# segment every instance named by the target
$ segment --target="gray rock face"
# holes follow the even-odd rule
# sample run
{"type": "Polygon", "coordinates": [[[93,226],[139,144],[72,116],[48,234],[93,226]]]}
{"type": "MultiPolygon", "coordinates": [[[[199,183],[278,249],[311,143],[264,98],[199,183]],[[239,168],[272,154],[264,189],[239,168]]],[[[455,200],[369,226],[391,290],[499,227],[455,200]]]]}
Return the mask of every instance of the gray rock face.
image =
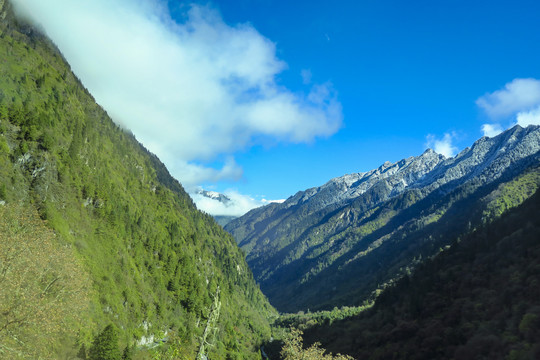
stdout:
{"type": "Polygon", "coordinates": [[[7,5],[5,1],[6,0],[0,0],[0,21],[4,21],[7,16],[8,11],[7,10],[7,5]]]}
{"type": "MultiPolygon", "coordinates": [[[[274,213],[292,210],[304,217],[317,213],[326,207],[343,205],[372,191],[378,193],[371,203],[372,207],[397,195],[408,189],[418,189],[425,195],[452,182],[452,188],[474,178],[484,183],[497,179],[506,169],[511,167],[520,160],[537,153],[540,149],[540,126],[531,126],[524,128],[516,126],[493,138],[483,137],[474,143],[472,147],[464,150],[456,156],[448,159],[430,149],[419,156],[407,158],[395,163],[386,162],[378,168],[368,172],[351,174],[332,179],[322,186],[301,191],[280,204],[275,204],[255,209],[230,224],[227,229],[236,235],[235,229],[244,221],[249,222],[258,217],[268,218],[268,212],[274,213]]],[[[241,244],[246,238],[239,235],[236,240],[241,244]]]]}
{"type": "Polygon", "coordinates": [[[540,126],[531,126],[524,128],[518,125],[493,138],[483,137],[474,143],[472,147],[464,150],[455,157],[446,160],[440,164],[429,174],[412,186],[421,189],[424,193],[428,193],[442,186],[451,182],[456,186],[474,178],[483,183],[489,182],[498,179],[507,169],[518,166],[515,170],[518,171],[527,165],[518,165],[521,160],[538,153],[540,149],[540,126]]]}
{"type": "Polygon", "coordinates": [[[426,194],[452,181],[458,181],[454,184],[461,184],[475,177],[480,178],[484,181],[495,180],[509,167],[514,163],[540,150],[540,130],[538,126],[530,126],[524,129],[517,126],[493,138],[483,137],[474,143],[472,147],[464,150],[455,157],[448,159],[430,149],[426,150],[422,155],[405,159],[395,163],[386,162],[378,168],[364,173],[349,174],[331,180],[322,186],[299,192],[282,204],[282,208],[288,208],[310,202],[312,213],[326,206],[357,198],[376,186],[387,188],[387,194],[371,205],[374,206],[383,201],[402,193],[405,189],[412,188],[420,189],[426,194]]]}
{"type": "Polygon", "coordinates": [[[314,213],[323,207],[357,198],[362,195],[375,186],[385,186],[388,190],[388,194],[379,200],[383,201],[402,192],[412,184],[414,184],[420,179],[433,170],[436,166],[444,161],[445,157],[436,153],[432,150],[428,149],[421,155],[417,157],[410,157],[395,163],[386,162],[378,168],[364,173],[349,174],[341,177],[335,178],[320,187],[310,189],[298,193],[283,203],[283,208],[288,208],[309,202],[314,213]]]}
{"type": "MultiPolygon", "coordinates": [[[[395,163],[386,162],[378,168],[364,173],[350,174],[330,180],[322,186],[301,191],[280,204],[271,204],[251,211],[226,225],[225,229],[231,233],[247,254],[247,260],[262,288],[272,301],[274,296],[279,297],[285,287],[291,286],[291,293],[296,293],[301,284],[318,281],[317,276],[338,259],[345,259],[341,267],[355,261],[390,239],[394,230],[386,228],[385,233],[368,241],[365,236],[387,223],[398,213],[413,204],[429,197],[432,203],[466,185],[473,190],[494,183],[510,180],[528,168],[540,164],[540,126],[531,126],[524,128],[517,126],[493,138],[483,137],[453,158],[447,158],[429,149],[419,156],[407,158],[395,163]],[[392,208],[388,214],[380,213],[382,208],[392,208]],[[389,205],[392,201],[404,203],[400,205],[389,205]]],[[[441,214],[445,212],[445,204],[439,203],[439,207],[429,210],[425,207],[420,207],[421,215],[415,214],[413,210],[408,210],[407,215],[401,215],[405,222],[425,223],[431,212],[441,214]]],[[[330,274],[324,281],[331,284],[334,275],[330,274]]],[[[286,299],[278,300],[274,304],[279,308],[286,299]]],[[[405,224],[396,221],[395,225],[398,229],[405,224]]],[[[437,221],[439,214],[429,221],[437,221]]]]}

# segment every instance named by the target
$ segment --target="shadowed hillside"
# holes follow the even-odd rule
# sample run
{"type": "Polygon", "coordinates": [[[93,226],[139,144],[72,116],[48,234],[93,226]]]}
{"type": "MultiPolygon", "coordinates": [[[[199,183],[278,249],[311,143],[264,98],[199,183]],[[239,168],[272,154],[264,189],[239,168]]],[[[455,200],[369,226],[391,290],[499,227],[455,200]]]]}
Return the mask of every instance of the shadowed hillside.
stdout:
{"type": "Polygon", "coordinates": [[[380,294],[373,308],[357,316],[312,328],[306,331],[306,340],[311,341],[320,341],[330,350],[350,354],[359,359],[537,359],[540,355],[540,286],[540,193],[538,192],[522,205],[509,211],[492,224],[484,226],[461,238],[456,239],[448,249],[419,266],[413,274],[404,278],[380,294]]]}

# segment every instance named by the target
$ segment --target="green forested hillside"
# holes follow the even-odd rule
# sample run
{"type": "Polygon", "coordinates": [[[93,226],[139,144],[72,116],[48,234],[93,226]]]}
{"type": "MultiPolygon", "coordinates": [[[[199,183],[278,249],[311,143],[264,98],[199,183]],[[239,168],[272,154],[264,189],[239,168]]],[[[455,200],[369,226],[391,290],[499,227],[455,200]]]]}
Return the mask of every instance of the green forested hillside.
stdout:
{"type": "MultiPolygon", "coordinates": [[[[380,291],[400,277],[411,272],[417,264],[448,246],[455,238],[484,223],[491,221],[507,209],[518,205],[530,196],[540,185],[539,154],[534,154],[515,162],[495,180],[487,182],[476,177],[458,186],[450,185],[426,196],[421,188],[412,188],[373,207],[380,190],[376,189],[337,208],[329,205],[308,218],[294,212],[311,211],[308,203],[274,212],[271,207],[256,221],[244,220],[260,228],[256,236],[248,240],[270,244],[248,254],[248,261],[261,284],[261,288],[279,310],[287,312],[314,310],[328,310],[338,306],[359,306],[375,298],[380,291]],[[277,230],[285,235],[272,238],[266,233],[277,230]],[[284,220],[279,212],[288,213],[284,220]],[[270,214],[268,219],[261,218],[270,214]]],[[[250,244],[239,243],[248,250],[250,244]]],[[[230,229],[232,222],[225,228],[230,229]]]]}
{"type": "Polygon", "coordinates": [[[540,191],[522,205],[509,211],[493,223],[480,227],[464,237],[456,239],[452,246],[435,257],[424,262],[411,276],[407,276],[380,294],[373,308],[351,318],[313,327],[305,332],[307,342],[320,341],[327,349],[352,355],[358,359],[539,359],[540,352],[540,191]]]}
{"type": "MultiPolygon", "coordinates": [[[[64,255],[55,263],[46,263],[36,271],[47,275],[39,283],[45,297],[53,286],[48,288],[47,276],[65,280],[51,299],[60,311],[78,293],[78,315],[54,331],[39,331],[35,321],[24,317],[15,322],[8,311],[16,305],[24,309],[27,299],[23,296],[8,297],[6,287],[0,286],[0,358],[35,358],[36,350],[44,358],[58,358],[66,354],[85,356],[97,334],[110,322],[119,332],[119,347],[134,346],[142,339],[167,339],[168,343],[158,348],[166,351],[168,344],[176,344],[168,352],[194,359],[207,323],[209,328],[207,339],[210,359],[259,358],[258,343],[271,335],[267,319],[274,311],[258,288],[234,240],[209,216],[198,211],[180,184],[170,176],[163,164],[136,141],[133,135],[115,125],[73,74],[61,55],[49,41],[30,27],[16,23],[7,3],[1,1],[0,10],[0,225],[11,230],[2,234],[3,249],[7,254],[9,241],[32,243],[37,227],[52,244],[37,252],[28,248],[26,257],[51,258],[56,251],[64,255]],[[30,342],[29,334],[40,339],[39,343],[30,342]],[[219,312],[213,311],[220,302],[219,312]],[[211,315],[215,322],[207,322],[211,315]]],[[[17,273],[5,257],[0,264],[3,280],[17,273]]],[[[138,349],[134,356],[150,356],[152,352],[138,349]]]]}

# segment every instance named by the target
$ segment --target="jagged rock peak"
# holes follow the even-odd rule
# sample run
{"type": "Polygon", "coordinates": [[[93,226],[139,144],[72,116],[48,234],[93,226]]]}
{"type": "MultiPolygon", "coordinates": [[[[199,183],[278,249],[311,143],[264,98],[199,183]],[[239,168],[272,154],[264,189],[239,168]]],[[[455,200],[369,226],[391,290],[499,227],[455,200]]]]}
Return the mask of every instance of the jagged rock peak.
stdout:
{"type": "Polygon", "coordinates": [[[518,166],[518,162],[540,151],[540,126],[531,125],[526,128],[517,125],[512,128],[492,138],[483,137],[476,141],[470,148],[466,148],[453,158],[448,158],[414,186],[428,192],[454,181],[461,183],[473,178],[477,178],[481,181],[489,181],[499,177],[510,167],[529,166],[526,164],[518,166]]]}
{"type": "Polygon", "coordinates": [[[516,160],[528,155],[535,153],[540,145],[540,127],[531,125],[525,129],[518,125],[492,138],[483,137],[478,140],[469,148],[464,149],[455,157],[447,158],[431,149],[426,149],[421,155],[406,158],[394,163],[388,161],[377,168],[369,171],[350,174],[334,178],[323,185],[298,192],[278,207],[287,208],[309,202],[312,210],[355,198],[376,187],[382,187],[386,189],[380,201],[397,195],[409,188],[423,188],[427,185],[429,192],[450,181],[458,179],[466,180],[477,175],[488,167],[493,167],[492,172],[497,172],[508,166],[508,157],[516,160]]]}
{"type": "Polygon", "coordinates": [[[390,189],[388,196],[393,196],[401,192],[411,184],[416,182],[445,160],[444,156],[429,149],[419,156],[406,158],[394,163],[387,161],[379,167],[370,171],[350,174],[334,178],[321,186],[312,188],[299,192],[287,200],[282,206],[286,208],[308,202],[312,204],[314,208],[318,208],[336,203],[353,199],[363,194],[371,188],[384,181],[384,185],[390,189]]]}

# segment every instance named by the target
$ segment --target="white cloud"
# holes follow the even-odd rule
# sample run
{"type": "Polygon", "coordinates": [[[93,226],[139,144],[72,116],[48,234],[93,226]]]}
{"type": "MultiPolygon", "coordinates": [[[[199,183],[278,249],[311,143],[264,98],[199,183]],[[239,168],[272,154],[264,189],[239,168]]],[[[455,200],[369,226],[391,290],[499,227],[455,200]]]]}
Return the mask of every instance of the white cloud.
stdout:
{"type": "Polygon", "coordinates": [[[309,94],[302,96],[277,84],[276,77],[287,65],[276,57],[275,45],[256,31],[252,26],[244,24],[232,26],[226,24],[214,9],[194,5],[186,7],[185,22],[178,24],[171,19],[164,3],[152,0],[103,0],[83,1],[61,0],[38,1],[34,0],[14,0],[17,10],[43,26],[48,34],[58,46],[78,76],[98,101],[118,123],[130,129],[143,144],[162,159],[173,175],[188,187],[204,182],[240,178],[243,172],[231,156],[237,151],[269,138],[273,140],[300,143],[332,135],[340,128],[342,121],[341,107],[330,84],[314,86],[309,94]],[[224,156],[230,156],[221,169],[207,168],[203,163],[224,156]]]}
{"type": "Polygon", "coordinates": [[[198,209],[206,212],[212,215],[231,216],[240,216],[246,213],[250,210],[274,202],[282,202],[285,200],[270,200],[262,199],[258,200],[248,195],[241,194],[235,190],[227,190],[222,193],[227,196],[231,201],[226,204],[223,203],[214,199],[209,198],[197,193],[190,194],[196,204],[198,209]]]}
{"type": "Polygon", "coordinates": [[[540,106],[537,107],[537,108],[530,111],[522,112],[518,113],[516,117],[516,121],[520,126],[525,127],[529,126],[530,125],[540,125],[540,106]]]}
{"type": "Polygon", "coordinates": [[[527,111],[537,106],[540,102],[540,80],[529,78],[524,79],[515,79],[505,85],[504,89],[498,90],[492,93],[489,93],[479,98],[475,103],[480,107],[492,118],[498,118],[510,116],[522,111],[527,111]]]}
{"type": "Polygon", "coordinates": [[[493,137],[499,134],[505,130],[498,124],[483,124],[481,130],[482,128],[483,135],[489,137],[493,137]]]}
{"type": "Polygon", "coordinates": [[[454,157],[458,150],[452,143],[455,137],[455,133],[445,133],[443,138],[439,139],[434,135],[428,135],[427,138],[426,147],[431,148],[437,153],[444,155],[446,157],[454,157]]]}
{"type": "Polygon", "coordinates": [[[184,180],[183,184],[189,191],[198,184],[205,182],[217,182],[221,180],[239,180],[243,174],[243,170],[235,161],[233,157],[228,157],[223,165],[220,169],[195,165],[179,159],[175,159],[167,153],[162,161],[166,163],[169,169],[174,169],[176,173],[180,173],[186,179],[190,180],[187,184],[184,180]]]}

